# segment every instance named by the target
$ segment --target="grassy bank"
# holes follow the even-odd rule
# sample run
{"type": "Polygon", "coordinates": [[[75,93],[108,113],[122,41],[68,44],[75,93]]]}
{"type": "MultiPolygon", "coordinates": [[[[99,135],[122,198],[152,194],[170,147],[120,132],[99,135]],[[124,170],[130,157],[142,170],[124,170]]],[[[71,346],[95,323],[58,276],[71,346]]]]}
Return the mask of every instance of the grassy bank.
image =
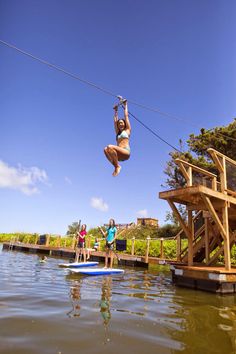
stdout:
{"type": "MultiPolygon", "coordinates": [[[[39,236],[38,234],[18,233],[12,234],[0,234],[0,242],[9,242],[13,240],[25,243],[32,244],[36,244],[39,236]]],[[[50,235],[49,245],[53,247],[59,247],[57,246],[66,247],[73,247],[73,237],[64,237],[58,238],[60,237],[54,235],[50,235]]],[[[176,258],[176,241],[172,240],[165,240],[164,243],[164,254],[166,258],[171,259],[176,258]]],[[[135,255],[144,256],[146,252],[147,243],[146,240],[136,239],[135,242],[135,255]]],[[[160,240],[154,240],[150,240],[149,256],[160,257],[160,240]]],[[[128,238],[127,243],[127,249],[126,253],[131,254],[132,240],[128,238]]],[[[94,237],[90,234],[88,234],[88,238],[90,238],[90,247],[92,248],[94,244],[94,237]]],[[[101,250],[105,250],[105,240],[101,240],[100,245],[101,243],[101,250]]]]}
{"type": "MultiPolygon", "coordinates": [[[[12,234],[0,234],[0,242],[9,242],[13,240],[25,243],[32,244],[36,244],[39,237],[39,234],[19,233],[14,233],[12,234]]],[[[53,247],[66,247],[71,248],[73,245],[73,237],[62,237],[54,235],[50,235],[49,245],[53,247]]],[[[173,240],[164,240],[163,244],[164,254],[165,259],[176,259],[176,241],[172,239],[173,240]]],[[[149,256],[154,257],[160,257],[161,252],[160,247],[161,243],[159,239],[151,239],[150,242],[149,252],[149,256]]],[[[141,256],[145,256],[146,251],[147,243],[146,239],[135,239],[135,255],[141,256]]],[[[236,264],[236,245],[232,247],[231,253],[232,259],[231,257],[232,264],[236,264]]],[[[127,250],[125,253],[131,254],[132,243],[132,239],[128,238],[127,241],[127,250]]],[[[87,240],[90,239],[90,247],[92,248],[94,244],[94,236],[90,233],[88,233],[87,240]]],[[[101,240],[101,250],[105,250],[105,240],[101,240]]],[[[187,246],[187,240],[182,240],[182,249],[187,246]]],[[[223,256],[219,256],[219,262],[223,262],[224,260],[223,256]]]]}

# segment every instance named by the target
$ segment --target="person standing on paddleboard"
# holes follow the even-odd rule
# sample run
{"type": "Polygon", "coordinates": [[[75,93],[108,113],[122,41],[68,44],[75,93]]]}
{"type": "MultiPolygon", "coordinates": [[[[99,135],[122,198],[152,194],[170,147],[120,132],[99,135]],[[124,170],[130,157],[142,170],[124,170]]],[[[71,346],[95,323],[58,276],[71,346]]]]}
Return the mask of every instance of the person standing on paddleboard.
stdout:
{"type": "Polygon", "coordinates": [[[81,259],[83,253],[84,261],[85,263],[86,261],[85,243],[85,236],[87,235],[86,228],[86,224],[83,224],[80,231],[78,227],[77,236],[77,238],[76,236],[78,242],[77,245],[76,255],[76,259],[75,262],[78,262],[81,254],[81,259]]]}
{"type": "Polygon", "coordinates": [[[105,267],[106,269],[108,266],[108,257],[110,257],[110,268],[112,268],[113,264],[114,253],[113,251],[114,247],[114,243],[117,236],[117,229],[115,225],[115,220],[110,218],[108,227],[106,229],[106,233],[100,226],[100,229],[103,235],[106,239],[106,246],[105,267]]]}

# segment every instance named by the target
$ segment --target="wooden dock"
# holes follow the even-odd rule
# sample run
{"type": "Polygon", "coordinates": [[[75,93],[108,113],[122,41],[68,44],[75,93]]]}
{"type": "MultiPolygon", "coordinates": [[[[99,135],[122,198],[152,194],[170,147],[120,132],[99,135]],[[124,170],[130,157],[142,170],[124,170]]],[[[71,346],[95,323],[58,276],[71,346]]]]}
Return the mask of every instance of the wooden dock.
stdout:
{"type": "MultiPolygon", "coordinates": [[[[151,265],[170,265],[170,269],[172,273],[172,281],[176,286],[185,287],[197,290],[202,290],[222,294],[229,294],[236,293],[236,269],[232,267],[230,271],[228,271],[223,267],[209,267],[194,265],[196,266],[188,266],[180,262],[167,259],[162,259],[155,257],[149,257],[147,262],[145,256],[133,256],[128,254],[121,253],[117,254],[119,258],[119,263],[114,256],[114,261],[123,266],[147,268],[151,265]]],[[[8,251],[16,251],[61,258],[68,259],[75,259],[75,252],[73,249],[53,247],[49,246],[29,244],[18,242],[13,243],[11,242],[5,242],[3,245],[3,250],[8,251]]],[[[98,251],[91,252],[90,260],[104,262],[105,258],[105,252],[98,251]]]]}
{"type": "Polygon", "coordinates": [[[234,268],[227,270],[223,267],[188,266],[178,265],[171,265],[172,278],[173,282],[177,286],[190,288],[196,290],[202,290],[215,293],[222,294],[231,294],[236,293],[236,269],[234,268]]]}
{"type": "MultiPolygon", "coordinates": [[[[3,250],[11,251],[18,251],[42,255],[46,255],[54,257],[58,257],[68,259],[75,259],[75,250],[71,248],[61,248],[49,246],[33,244],[28,244],[20,242],[3,242],[3,250]]],[[[116,256],[114,256],[114,262],[118,261],[119,265],[135,267],[139,267],[148,268],[149,264],[163,265],[175,262],[172,260],[156,258],[157,257],[148,257],[148,262],[145,256],[132,255],[121,253],[116,253],[119,259],[119,263],[116,256]]],[[[105,261],[105,252],[101,251],[96,251],[92,250],[91,253],[90,260],[98,261],[103,262],[105,261]]]]}

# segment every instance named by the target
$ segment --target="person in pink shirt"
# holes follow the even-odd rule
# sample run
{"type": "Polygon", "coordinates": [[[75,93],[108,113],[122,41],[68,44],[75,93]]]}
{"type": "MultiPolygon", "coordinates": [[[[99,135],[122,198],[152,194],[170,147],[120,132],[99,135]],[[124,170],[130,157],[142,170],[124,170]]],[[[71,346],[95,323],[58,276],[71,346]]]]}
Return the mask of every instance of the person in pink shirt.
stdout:
{"type": "Polygon", "coordinates": [[[83,224],[80,231],[79,232],[79,227],[78,229],[76,237],[77,241],[76,255],[76,259],[75,262],[78,262],[81,254],[81,259],[83,253],[84,262],[86,262],[86,258],[85,241],[85,237],[87,234],[86,228],[86,224],[83,224]]]}

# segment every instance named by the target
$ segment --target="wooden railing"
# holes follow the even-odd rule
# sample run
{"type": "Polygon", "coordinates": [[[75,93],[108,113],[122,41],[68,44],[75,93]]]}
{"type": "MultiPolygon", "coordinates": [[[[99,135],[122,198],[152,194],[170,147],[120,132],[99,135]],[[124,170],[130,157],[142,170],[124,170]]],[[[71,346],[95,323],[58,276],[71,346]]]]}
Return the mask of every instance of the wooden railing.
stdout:
{"type": "Polygon", "coordinates": [[[193,171],[197,172],[208,178],[212,179],[211,180],[212,189],[216,191],[217,189],[217,175],[214,174],[210,172],[192,164],[188,162],[178,158],[175,161],[178,165],[182,173],[186,180],[187,184],[187,186],[193,186],[193,171]]]}
{"type": "Polygon", "coordinates": [[[235,167],[235,173],[236,171],[236,161],[228,157],[223,154],[212,148],[210,148],[207,150],[210,155],[215,163],[217,168],[219,172],[220,178],[220,182],[221,192],[225,194],[229,194],[233,196],[234,197],[236,197],[236,191],[229,189],[227,185],[227,176],[226,161],[235,167]]]}
{"type": "Polygon", "coordinates": [[[236,190],[233,190],[228,187],[227,176],[227,171],[226,164],[227,162],[235,168],[235,181],[236,179],[236,161],[228,157],[223,154],[212,148],[209,148],[207,151],[210,155],[216,166],[219,172],[219,181],[217,181],[217,175],[199,167],[192,164],[184,160],[177,158],[175,161],[183,175],[186,180],[187,186],[193,186],[193,172],[197,172],[199,174],[203,175],[202,184],[206,185],[205,179],[211,179],[211,188],[215,191],[220,191],[221,193],[228,194],[236,198],[236,190]]]}

